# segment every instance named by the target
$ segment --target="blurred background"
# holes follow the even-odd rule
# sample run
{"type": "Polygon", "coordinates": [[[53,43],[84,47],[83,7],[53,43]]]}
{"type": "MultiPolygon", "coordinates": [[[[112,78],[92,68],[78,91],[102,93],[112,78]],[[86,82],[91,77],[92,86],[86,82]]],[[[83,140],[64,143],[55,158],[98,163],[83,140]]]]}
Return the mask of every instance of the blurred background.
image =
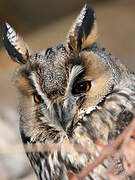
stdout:
{"type": "MultiPolygon", "coordinates": [[[[0,0],[0,28],[3,22],[8,22],[19,33],[34,51],[38,50],[59,44],[65,41],[66,35],[69,29],[80,10],[86,2],[95,9],[99,30],[99,37],[98,41],[100,45],[107,48],[113,55],[119,58],[134,72],[135,66],[135,50],[134,46],[135,38],[135,0],[90,0],[86,1],[82,0],[46,0],[11,0],[13,1],[5,0],[0,0]]],[[[36,178],[24,153],[19,134],[19,120],[17,112],[17,99],[16,92],[13,81],[13,73],[18,65],[10,60],[2,44],[1,29],[0,31],[0,180],[35,180],[36,178]]]]}

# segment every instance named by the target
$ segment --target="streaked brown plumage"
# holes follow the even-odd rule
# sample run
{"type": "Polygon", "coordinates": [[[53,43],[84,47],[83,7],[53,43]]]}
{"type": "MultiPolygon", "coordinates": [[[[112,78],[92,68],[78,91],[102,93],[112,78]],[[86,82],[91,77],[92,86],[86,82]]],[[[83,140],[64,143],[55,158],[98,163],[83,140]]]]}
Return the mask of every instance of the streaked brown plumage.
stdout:
{"type": "MultiPolygon", "coordinates": [[[[68,34],[66,43],[55,47],[46,49],[36,54],[32,54],[32,52],[24,42],[6,22],[3,26],[3,42],[9,54],[13,60],[21,64],[16,73],[16,85],[20,94],[20,128],[23,144],[32,144],[39,143],[47,145],[56,145],[56,149],[44,151],[44,149],[40,152],[26,152],[32,166],[36,173],[39,180],[68,179],[67,174],[69,171],[77,173],[90,162],[92,162],[99,153],[100,147],[95,144],[97,140],[104,144],[108,144],[118,136],[132,119],[135,113],[134,109],[135,105],[135,75],[128,70],[122,63],[103,48],[99,47],[96,43],[97,37],[97,26],[94,13],[92,9],[85,5],[68,34]],[[76,147],[86,150],[80,152],[76,147]]],[[[107,179],[105,172],[112,162],[111,156],[101,165],[96,168],[84,179],[107,179]]],[[[124,171],[122,160],[114,161],[116,173],[118,174],[124,171]]]]}

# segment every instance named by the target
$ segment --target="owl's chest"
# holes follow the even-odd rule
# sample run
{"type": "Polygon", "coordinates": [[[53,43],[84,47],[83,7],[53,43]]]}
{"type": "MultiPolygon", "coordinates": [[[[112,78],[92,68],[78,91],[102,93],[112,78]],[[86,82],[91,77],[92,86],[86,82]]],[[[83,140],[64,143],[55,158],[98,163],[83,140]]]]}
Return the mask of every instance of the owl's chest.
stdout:
{"type": "MultiPolygon", "coordinates": [[[[82,168],[86,167],[90,159],[94,159],[94,156],[91,156],[91,154],[87,152],[87,153],[82,152],[78,153],[79,152],[75,152],[69,151],[71,152],[67,152],[55,151],[57,152],[49,153],[40,152],[32,153],[27,153],[27,155],[36,174],[38,178],[38,180],[68,180],[68,173],[70,172],[75,173],[79,173],[82,169],[82,168]]],[[[87,177],[86,176],[85,180],[90,179],[94,176],[97,180],[100,179],[97,174],[101,174],[104,170],[105,173],[105,167],[103,166],[101,166],[93,173],[87,177]]]]}
{"type": "MultiPolygon", "coordinates": [[[[45,180],[43,179],[49,180],[53,180],[51,179],[57,180],[61,179],[64,180],[68,180],[68,175],[67,177],[68,172],[71,172],[76,173],[80,172],[82,168],[86,167],[88,163],[92,162],[99,153],[100,152],[100,148],[96,146],[93,142],[93,141],[88,134],[87,130],[82,127],[83,126],[79,127],[79,125],[74,132],[74,133],[73,137],[69,140],[65,140],[61,143],[61,147],[57,146],[54,145],[51,150],[47,149],[49,150],[45,152],[35,152],[27,153],[27,155],[32,165],[32,166],[36,173],[39,180],[45,180]]],[[[100,179],[97,175],[101,173],[106,170],[104,166],[100,166],[100,167],[96,169],[96,171],[84,179],[90,179],[94,177],[96,180],[100,179]]]]}

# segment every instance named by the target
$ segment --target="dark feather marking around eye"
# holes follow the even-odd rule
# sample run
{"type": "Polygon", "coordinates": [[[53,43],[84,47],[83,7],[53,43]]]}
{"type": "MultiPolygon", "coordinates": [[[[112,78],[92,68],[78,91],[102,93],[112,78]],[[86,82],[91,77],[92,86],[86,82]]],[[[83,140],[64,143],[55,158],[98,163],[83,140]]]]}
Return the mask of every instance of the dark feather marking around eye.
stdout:
{"type": "Polygon", "coordinates": [[[82,72],[75,77],[74,82],[75,83],[76,83],[82,80],[82,79],[85,75],[85,70],[82,71],[82,72]]]}

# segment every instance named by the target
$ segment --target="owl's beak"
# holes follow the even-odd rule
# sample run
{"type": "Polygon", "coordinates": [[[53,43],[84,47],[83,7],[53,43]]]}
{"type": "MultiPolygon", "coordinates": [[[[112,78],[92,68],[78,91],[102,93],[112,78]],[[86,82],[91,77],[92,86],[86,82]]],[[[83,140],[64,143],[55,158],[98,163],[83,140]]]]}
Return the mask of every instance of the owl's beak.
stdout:
{"type": "Polygon", "coordinates": [[[68,123],[71,119],[70,114],[67,110],[68,109],[63,108],[62,103],[58,102],[56,103],[54,103],[53,107],[55,112],[55,116],[58,116],[54,118],[58,118],[57,119],[65,132],[67,129],[68,123]]]}

